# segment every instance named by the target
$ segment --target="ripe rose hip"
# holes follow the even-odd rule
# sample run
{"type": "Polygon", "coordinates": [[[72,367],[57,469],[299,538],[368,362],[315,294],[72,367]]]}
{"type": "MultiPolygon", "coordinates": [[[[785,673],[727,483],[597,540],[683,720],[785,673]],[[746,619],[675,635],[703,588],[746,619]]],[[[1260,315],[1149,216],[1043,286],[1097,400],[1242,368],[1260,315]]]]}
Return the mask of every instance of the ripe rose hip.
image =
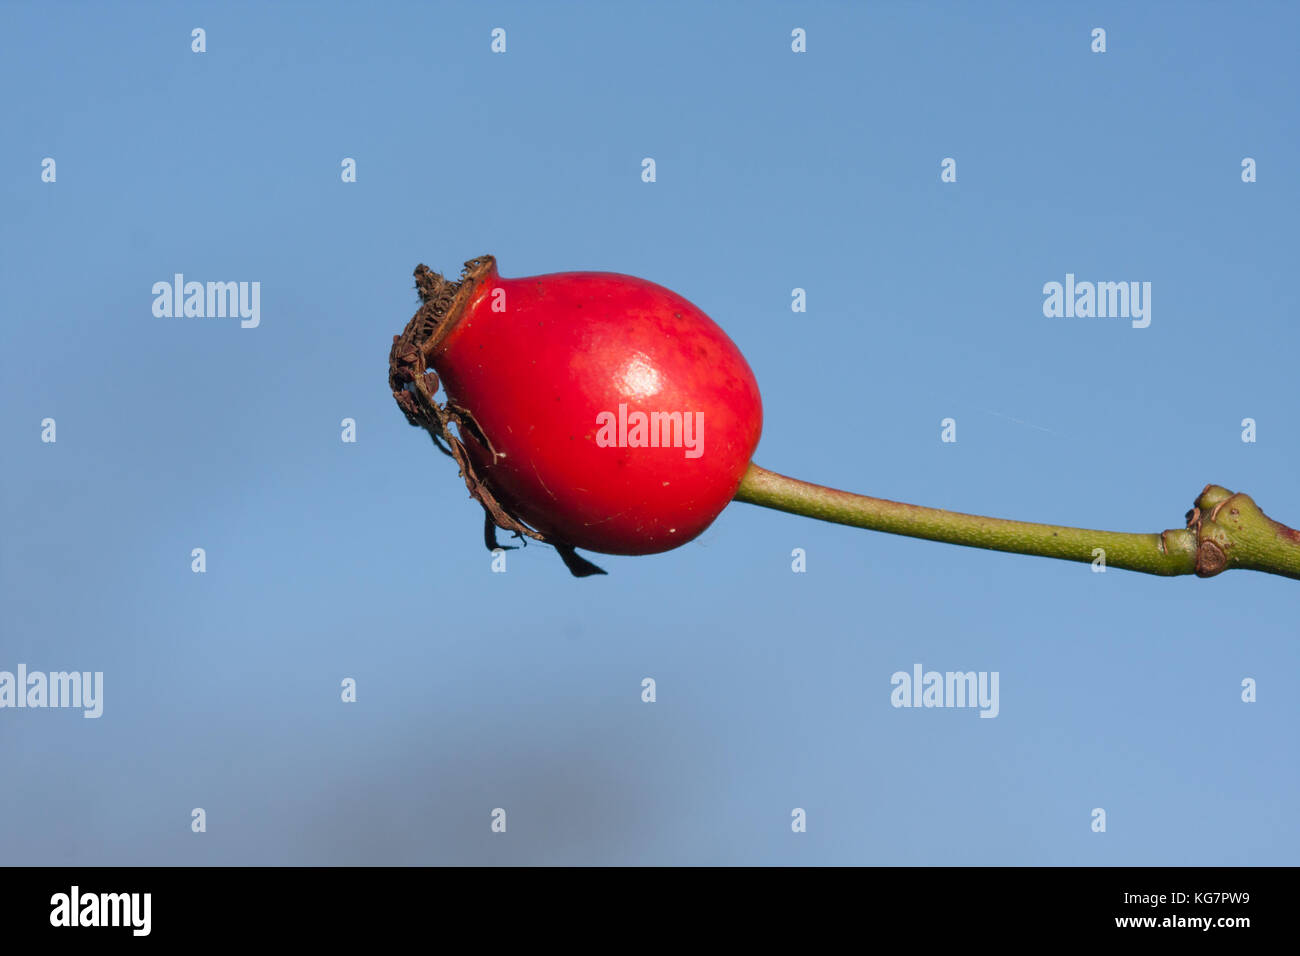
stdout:
{"type": "Polygon", "coordinates": [[[497,527],[553,544],[575,576],[604,573],[574,552],[575,546],[615,554],[648,554],[669,550],[699,535],[732,499],[840,524],[971,547],[1094,563],[1100,549],[1108,566],[1159,575],[1214,576],[1233,566],[1300,579],[1300,532],[1266,516],[1248,495],[1207,484],[1186,519],[1187,527],[1154,534],[1130,534],[994,518],[852,494],[769,471],[749,461],[761,433],[761,403],[755,379],[739,350],[703,312],[664,287],[627,275],[580,272],[503,280],[490,256],[469,261],[461,280],[451,283],[421,264],[414,272],[423,305],[394,341],[389,360],[389,386],[410,423],[427,429],[440,448],[456,459],[468,488],[485,509],[487,546],[495,549],[497,527]],[[447,402],[435,399],[444,384],[447,402]]]}
{"type": "Polygon", "coordinates": [[[421,378],[431,366],[446,392],[446,415],[453,416],[469,467],[467,478],[491,515],[493,505],[554,543],[612,554],[649,554],[673,549],[701,534],[733,499],[758,442],[762,423],[761,399],[753,374],[738,348],[706,314],[676,293],[643,279],[613,273],[575,272],[502,279],[491,256],[469,262],[459,283],[451,283],[422,266],[415,272],[425,305],[393,347],[394,394],[412,418],[412,382],[424,381],[425,391],[436,391],[438,381],[421,378]]]}

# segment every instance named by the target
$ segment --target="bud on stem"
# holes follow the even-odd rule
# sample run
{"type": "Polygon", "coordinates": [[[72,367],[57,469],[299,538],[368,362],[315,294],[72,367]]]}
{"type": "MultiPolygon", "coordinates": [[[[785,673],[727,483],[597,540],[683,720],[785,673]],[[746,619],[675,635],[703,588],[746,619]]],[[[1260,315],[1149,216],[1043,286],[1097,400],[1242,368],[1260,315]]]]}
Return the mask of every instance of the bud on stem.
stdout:
{"type": "Polygon", "coordinates": [[[1266,516],[1249,496],[1208,484],[1187,516],[1187,527],[1150,534],[1099,531],[978,516],[918,506],[844,492],[780,475],[751,464],[736,494],[736,500],[840,524],[965,546],[1092,563],[1095,549],[1104,549],[1106,566],[1165,576],[1192,574],[1208,578],[1230,568],[1244,568],[1300,579],[1300,533],[1266,516]]]}

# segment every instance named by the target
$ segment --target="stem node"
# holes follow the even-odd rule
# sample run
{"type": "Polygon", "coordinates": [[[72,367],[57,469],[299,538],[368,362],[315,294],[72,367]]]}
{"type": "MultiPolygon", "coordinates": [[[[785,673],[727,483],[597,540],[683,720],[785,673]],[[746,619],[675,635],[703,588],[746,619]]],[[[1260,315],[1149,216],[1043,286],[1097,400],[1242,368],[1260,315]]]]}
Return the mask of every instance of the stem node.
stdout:
{"type": "Polygon", "coordinates": [[[1300,579],[1300,532],[1268,517],[1248,495],[1207,484],[1186,516],[1186,528],[1166,530],[1157,534],[1133,534],[1013,521],[922,507],[840,491],[776,474],[751,463],[735,496],[737,500],[841,524],[972,547],[1086,562],[1104,561],[1105,566],[1165,576],[1190,575],[1209,578],[1231,568],[1249,569],[1300,579]]]}

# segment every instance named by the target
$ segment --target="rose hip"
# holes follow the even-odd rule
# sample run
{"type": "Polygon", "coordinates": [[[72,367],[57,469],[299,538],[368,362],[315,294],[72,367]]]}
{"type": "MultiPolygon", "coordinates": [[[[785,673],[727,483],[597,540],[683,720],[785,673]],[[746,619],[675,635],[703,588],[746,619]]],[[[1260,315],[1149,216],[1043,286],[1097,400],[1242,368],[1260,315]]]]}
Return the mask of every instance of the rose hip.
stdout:
{"type": "Polygon", "coordinates": [[[1269,518],[1248,495],[1206,485],[1182,527],[1155,534],[1130,534],[994,518],[852,494],[771,472],[749,461],[762,431],[761,401],[753,374],[736,346],[704,313],[677,294],[639,277],[583,271],[503,280],[491,256],[469,261],[460,282],[450,282],[422,265],[415,272],[423,305],[390,349],[389,387],[410,423],[428,429],[438,446],[457,460],[468,488],[485,508],[487,545],[496,548],[496,528],[550,542],[577,577],[604,572],[575,553],[575,546],[619,555],[666,552],[700,534],[732,499],[835,523],[965,546],[1095,563],[1152,574],[1213,576],[1234,567],[1300,579],[1300,531],[1269,518]],[[448,402],[435,400],[441,384],[448,402]]]}
{"type": "Polygon", "coordinates": [[[701,534],[733,498],[758,443],[762,424],[761,397],[753,374],[738,348],[704,312],[669,289],[636,277],[611,273],[569,272],[522,278],[501,278],[491,256],[469,262],[458,284],[417,269],[426,306],[411,323],[427,333],[411,371],[419,373],[419,357],[438,374],[474,479],[503,511],[554,543],[612,554],[649,554],[673,549],[701,534]]]}

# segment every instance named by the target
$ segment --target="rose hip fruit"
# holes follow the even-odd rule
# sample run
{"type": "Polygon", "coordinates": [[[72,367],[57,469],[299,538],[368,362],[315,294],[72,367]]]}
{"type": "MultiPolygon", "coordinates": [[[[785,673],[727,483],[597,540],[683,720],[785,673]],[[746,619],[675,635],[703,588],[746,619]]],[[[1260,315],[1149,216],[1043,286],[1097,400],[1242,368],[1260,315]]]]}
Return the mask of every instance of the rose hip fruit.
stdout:
{"type": "Polygon", "coordinates": [[[852,494],[769,471],[749,461],[761,435],[762,413],[758,387],[744,357],[716,324],[683,297],[645,280],[620,274],[576,272],[503,280],[491,256],[470,260],[460,281],[450,282],[422,265],[414,271],[422,305],[389,350],[389,386],[409,423],[427,430],[441,449],[456,459],[469,491],[484,506],[487,547],[497,549],[496,529],[552,543],[575,577],[605,573],[577,554],[574,547],[629,556],[667,551],[699,535],[732,500],[841,524],[964,546],[1092,563],[1101,548],[1109,566],[1165,576],[1191,574],[1207,578],[1235,566],[1300,579],[1300,531],[1269,518],[1247,495],[1207,484],[1182,528],[1151,534],[1118,533],[994,518],[852,494]],[[435,398],[444,385],[447,402],[435,398]]]}
{"type": "Polygon", "coordinates": [[[521,278],[501,278],[492,257],[470,261],[460,282],[450,283],[425,269],[420,293],[441,312],[420,348],[420,358],[438,374],[474,475],[506,513],[556,543],[611,554],[638,555],[668,551],[700,535],[733,498],[759,441],[762,423],[760,394],[753,373],[736,345],[704,312],[676,293],[641,278],[612,273],[572,272],[521,278]]]}

